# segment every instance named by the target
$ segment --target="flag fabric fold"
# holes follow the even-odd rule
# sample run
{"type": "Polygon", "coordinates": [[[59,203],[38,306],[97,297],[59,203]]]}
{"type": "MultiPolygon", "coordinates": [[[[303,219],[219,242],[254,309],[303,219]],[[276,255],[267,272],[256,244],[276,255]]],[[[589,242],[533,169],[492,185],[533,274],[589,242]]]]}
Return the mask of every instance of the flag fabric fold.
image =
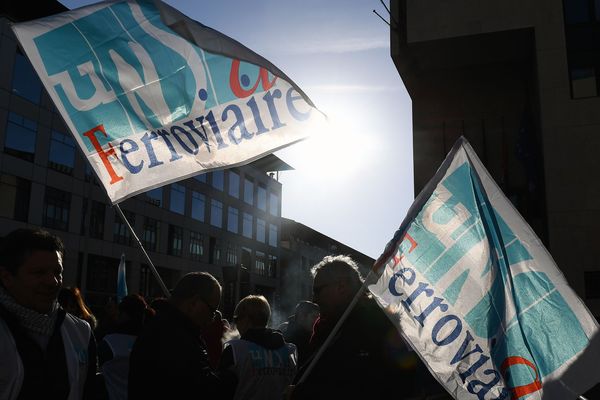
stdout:
{"type": "Polygon", "coordinates": [[[126,278],[126,267],[125,254],[122,254],[118,268],[117,277],[117,304],[121,302],[123,298],[127,296],[128,292],[126,278]]]}
{"type": "Polygon", "coordinates": [[[125,0],[103,2],[37,20],[12,25],[16,36],[65,122],[113,202],[117,203],[136,194],[207,171],[245,164],[305,138],[324,121],[324,117],[300,88],[280,70],[264,58],[232,39],[187,17],[168,5],[152,0],[125,0]]]}
{"type": "Polygon", "coordinates": [[[433,178],[418,196],[396,234],[374,266],[374,278],[369,284],[369,290],[441,384],[457,399],[557,399],[575,398],[600,381],[600,374],[591,361],[599,356],[597,322],[571,288],[539,239],[494,182],[467,141],[461,137],[433,178]]]}

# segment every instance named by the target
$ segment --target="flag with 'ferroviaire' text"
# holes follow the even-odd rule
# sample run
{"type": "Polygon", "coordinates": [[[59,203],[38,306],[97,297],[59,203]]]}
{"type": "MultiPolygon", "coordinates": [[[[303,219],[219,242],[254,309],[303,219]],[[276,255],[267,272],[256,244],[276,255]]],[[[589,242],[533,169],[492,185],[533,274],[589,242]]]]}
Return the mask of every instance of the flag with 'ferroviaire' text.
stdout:
{"type": "Polygon", "coordinates": [[[600,381],[598,325],[582,301],[569,286],[548,252],[535,234],[494,182],[466,140],[461,137],[433,178],[418,196],[393,239],[375,265],[375,279],[369,286],[370,291],[441,384],[458,400],[521,399],[575,399],[600,381]]]}
{"type": "Polygon", "coordinates": [[[103,2],[44,18],[14,25],[13,30],[50,96],[113,202],[117,203],[138,193],[204,172],[244,164],[305,138],[323,121],[324,117],[297,85],[273,64],[236,41],[187,17],[168,5],[156,0],[124,0],[103,2]]]}

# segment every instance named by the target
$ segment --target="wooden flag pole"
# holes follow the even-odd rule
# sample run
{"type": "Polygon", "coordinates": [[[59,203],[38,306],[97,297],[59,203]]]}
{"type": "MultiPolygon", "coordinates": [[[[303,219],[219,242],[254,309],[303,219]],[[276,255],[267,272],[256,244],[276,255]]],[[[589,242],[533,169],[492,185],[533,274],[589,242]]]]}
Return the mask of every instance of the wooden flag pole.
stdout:
{"type": "Polygon", "coordinates": [[[166,297],[170,297],[170,293],[164,282],[160,276],[148,254],[142,244],[129,222],[120,208],[119,204],[115,204],[114,206],[121,218],[125,223],[130,231],[146,259],[154,276],[166,297]]]}

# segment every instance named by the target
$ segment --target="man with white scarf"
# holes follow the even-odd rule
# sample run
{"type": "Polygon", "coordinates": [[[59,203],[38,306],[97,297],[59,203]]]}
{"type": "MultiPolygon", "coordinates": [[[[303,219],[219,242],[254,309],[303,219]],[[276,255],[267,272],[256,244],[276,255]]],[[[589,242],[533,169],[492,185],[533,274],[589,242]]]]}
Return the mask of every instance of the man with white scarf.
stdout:
{"type": "Polygon", "coordinates": [[[96,344],[88,323],[65,312],[57,303],[57,296],[62,284],[64,246],[60,238],[44,230],[19,229],[7,234],[0,246],[0,399],[63,399],[74,400],[83,398],[90,394],[96,371],[96,344]]]}

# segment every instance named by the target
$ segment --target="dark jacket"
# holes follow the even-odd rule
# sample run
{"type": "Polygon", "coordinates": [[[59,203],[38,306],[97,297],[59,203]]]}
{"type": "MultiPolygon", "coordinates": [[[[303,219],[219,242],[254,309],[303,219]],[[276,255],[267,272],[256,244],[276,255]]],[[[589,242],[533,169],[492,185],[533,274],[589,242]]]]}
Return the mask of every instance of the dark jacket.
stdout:
{"type": "Polygon", "coordinates": [[[199,331],[188,318],[168,302],[144,328],[137,340],[131,352],[128,390],[130,400],[143,399],[212,399],[218,397],[220,381],[210,368],[206,347],[199,331]]]}
{"type": "MultiPolygon", "coordinates": [[[[412,390],[414,370],[405,358],[415,357],[409,353],[397,330],[373,299],[365,297],[358,302],[328,347],[317,362],[314,368],[302,383],[296,385],[292,399],[357,399],[386,398],[392,395],[396,399],[401,399],[412,390]]],[[[335,321],[320,319],[316,322],[310,345],[312,353],[296,376],[296,381],[301,377],[318,349],[327,338],[335,325],[335,321]]]]}
{"type": "Polygon", "coordinates": [[[309,349],[309,345],[310,339],[312,335],[312,330],[307,330],[297,324],[296,320],[291,320],[284,334],[285,342],[296,344],[298,355],[298,364],[301,365],[305,362],[309,349]]]}

